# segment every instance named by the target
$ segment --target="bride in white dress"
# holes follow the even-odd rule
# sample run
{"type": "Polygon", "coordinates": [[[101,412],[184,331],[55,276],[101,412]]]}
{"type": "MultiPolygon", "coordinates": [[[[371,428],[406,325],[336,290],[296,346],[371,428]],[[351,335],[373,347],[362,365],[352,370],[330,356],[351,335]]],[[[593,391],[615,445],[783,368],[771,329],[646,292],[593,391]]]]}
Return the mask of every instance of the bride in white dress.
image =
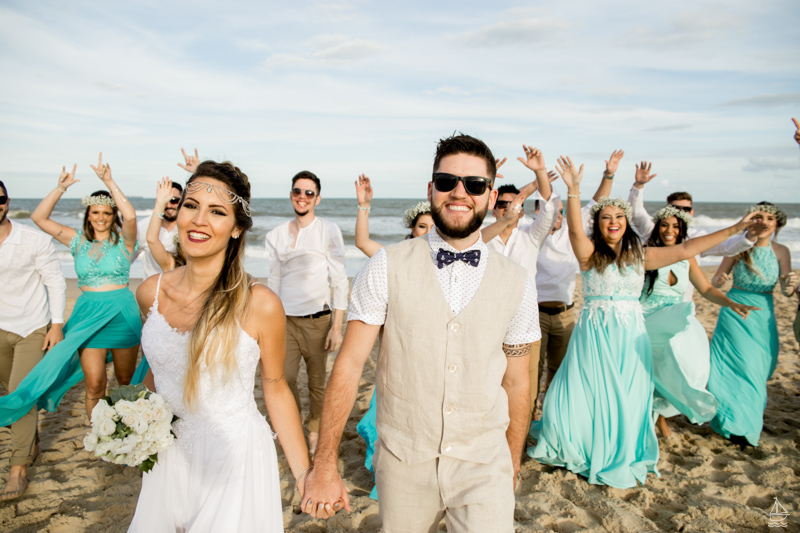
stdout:
{"type": "Polygon", "coordinates": [[[137,291],[137,302],[147,318],[142,331],[142,347],[152,368],[144,383],[163,396],[180,419],[172,425],[178,440],[161,454],[153,470],[144,474],[138,504],[129,532],[164,532],[283,531],[278,465],[272,430],[256,406],[253,394],[256,366],[260,363],[264,397],[268,413],[302,495],[305,478],[310,462],[296,405],[284,377],[285,315],[279,298],[264,285],[254,284],[243,268],[245,232],[253,225],[249,210],[250,188],[247,177],[231,164],[208,161],[199,165],[187,184],[177,222],[181,246],[187,257],[186,266],[145,280],[137,291]]]}

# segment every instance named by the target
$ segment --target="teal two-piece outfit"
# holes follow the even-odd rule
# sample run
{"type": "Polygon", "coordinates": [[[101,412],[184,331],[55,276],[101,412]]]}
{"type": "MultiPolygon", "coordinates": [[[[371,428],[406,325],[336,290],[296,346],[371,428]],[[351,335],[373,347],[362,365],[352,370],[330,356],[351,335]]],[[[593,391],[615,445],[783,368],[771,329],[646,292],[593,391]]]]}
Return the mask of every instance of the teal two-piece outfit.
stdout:
{"type": "MultiPolygon", "coordinates": [[[[132,348],[140,343],[142,325],[138,306],[132,292],[127,288],[114,290],[99,292],[84,291],[77,300],[70,317],[63,329],[64,340],[48,351],[45,356],[24,379],[13,393],[0,398],[0,426],[8,425],[27,413],[34,407],[54,412],[67,391],[84,377],[80,364],[79,350],[86,348],[132,348]]],[[[107,241],[88,241],[81,230],[68,244],[74,260],[79,287],[97,287],[128,284],[131,258],[136,256],[128,251],[121,236],[116,244],[107,241]]],[[[133,382],[144,377],[138,370],[133,382]]],[[[113,360],[109,351],[106,362],[113,360]]]]}
{"type": "Polygon", "coordinates": [[[694,302],[683,302],[683,295],[689,283],[689,262],[685,260],[659,269],[651,294],[642,293],[641,300],[645,323],[652,347],[655,391],[653,404],[654,412],[667,418],[683,413],[692,423],[701,424],[709,421],[716,415],[717,403],[713,395],[706,390],[710,369],[710,355],[708,338],[705,330],[696,317],[694,302]],[[669,272],[674,274],[677,281],[674,285],[669,285],[669,272]]]}
{"type": "Polygon", "coordinates": [[[718,404],[717,415],[711,422],[712,429],[726,438],[741,436],[754,446],[758,444],[763,425],[763,413],[767,403],[767,383],[777,364],[779,345],[773,298],[773,291],[779,275],[779,264],[771,245],[752,248],[753,271],[741,261],[737,262],[732,271],[734,287],[728,291],[727,296],[735,302],[758,307],[761,311],[752,311],[746,321],[728,308],[721,309],[711,344],[711,370],[707,389],[716,397],[718,404]]]}
{"type": "Polygon", "coordinates": [[[593,268],[581,273],[584,305],[570,340],[566,355],[546,394],[542,419],[531,426],[531,434],[538,443],[527,450],[528,455],[543,463],[564,467],[587,478],[591,484],[603,484],[618,488],[629,488],[645,482],[649,471],[657,475],[658,447],[652,416],[653,394],[653,366],[652,353],[639,299],[642,291],[644,271],[641,265],[623,267],[622,272],[612,263],[601,274],[593,268]]]}

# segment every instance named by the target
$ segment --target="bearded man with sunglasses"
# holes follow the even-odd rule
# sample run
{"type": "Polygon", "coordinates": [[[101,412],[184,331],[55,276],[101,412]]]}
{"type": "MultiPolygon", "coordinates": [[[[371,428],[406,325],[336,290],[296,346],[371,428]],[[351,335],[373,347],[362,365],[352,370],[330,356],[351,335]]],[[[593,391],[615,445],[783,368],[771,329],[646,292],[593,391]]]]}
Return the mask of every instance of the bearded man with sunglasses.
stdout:
{"type": "MultiPolygon", "coordinates": [[[[628,200],[633,209],[631,224],[641,237],[643,242],[647,242],[655,226],[651,217],[647,212],[644,206],[643,187],[658,174],[651,174],[652,163],[642,161],[640,165],[636,166],[635,182],[630,191],[628,200]]],[[[748,250],[755,244],[759,233],[763,230],[763,226],[757,223],[741,234],[734,235],[721,243],[703,252],[700,256],[722,256],[731,257],[748,250]]],[[[667,197],[667,204],[672,205],[688,213],[693,217],[694,213],[692,196],[687,192],[674,192],[667,197]]],[[[706,231],[690,226],[687,232],[687,239],[707,235],[706,231]]],[[[689,282],[683,296],[684,301],[692,301],[695,286],[689,282]]]]}
{"type": "Polygon", "coordinates": [[[308,171],[303,171],[293,176],[290,198],[296,217],[276,227],[266,235],[266,245],[270,262],[268,285],[280,298],[287,318],[286,336],[285,376],[301,414],[300,396],[296,383],[302,357],[306,364],[310,402],[309,415],[306,419],[310,453],[314,455],[317,445],[323,398],[325,393],[327,352],[338,350],[341,345],[344,312],[347,308],[347,298],[349,286],[344,263],[344,245],[340,228],[332,222],[315,216],[315,208],[320,202],[321,182],[316,175],[308,171]]]}
{"type": "MultiPolygon", "coordinates": [[[[159,231],[159,239],[168,253],[175,253],[176,247],[175,238],[177,234],[177,222],[178,208],[183,190],[179,183],[172,181],[172,195],[161,212],[156,214],[161,218],[161,227],[159,231]]],[[[137,234],[139,238],[139,253],[142,258],[142,264],[145,278],[161,273],[162,269],[150,251],[146,236],[150,221],[150,217],[146,217],[137,222],[137,234]]]]}
{"type": "MultiPolygon", "coordinates": [[[[8,394],[15,391],[20,383],[44,356],[45,352],[63,340],[63,328],[66,297],[66,285],[51,237],[24,224],[12,223],[8,218],[10,200],[5,185],[0,181],[0,288],[0,381],[8,394]]],[[[0,495],[0,501],[13,500],[22,495],[28,484],[27,469],[34,461],[39,453],[38,440],[38,410],[34,408],[11,425],[11,438],[10,473],[4,490],[0,495]]]]}
{"type": "Polygon", "coordinates": [[[349,497],[337,470],[338,444],[355,400],[362,370],[382,326],[383,330],[377,366],[377,440],[373,460],[383,531],[433,531],[443,516],[450,531],[510,532],[514,530],[514,488],[526,434],[530,405],[528,367],[532,344],[540,338],[535,290],[523,267],[489,249],[481,239],[480,226],[498,193],[492,188],[497,168],[493,154],[482,141],[462,134],[439,141],[428,191],[436,231],[379,250],[354,280],[344,345],[337,358],[325,398],[319,445],[314,468],[308,476],[302,509],[316,517],[328,517],[343,507],[349,510],[349,497]]]}

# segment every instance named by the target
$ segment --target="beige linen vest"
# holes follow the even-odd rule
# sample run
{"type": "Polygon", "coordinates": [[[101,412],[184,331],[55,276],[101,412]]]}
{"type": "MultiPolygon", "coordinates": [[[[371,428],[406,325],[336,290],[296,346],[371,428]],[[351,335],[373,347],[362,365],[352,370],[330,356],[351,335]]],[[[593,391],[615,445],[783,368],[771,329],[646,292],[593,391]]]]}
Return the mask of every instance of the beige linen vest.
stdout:
{"type": "Polygon", "coordinates": [[[527,278],[525,270],[496,252],[489,251],[486,269],[478,291],[462,312],[454,315],[438,281],[427,238],[417,238],[387,247],[388,307],[377,368],[377,411],[376,426],[380,437],[391,452],[408,465],[418,463],[443,455],[480,463],[489,462],[506,443],[505,432],[508,425],[508,401],[502,382],[507,363],[502,347],[507,328],[520,306],[527,278]]]}

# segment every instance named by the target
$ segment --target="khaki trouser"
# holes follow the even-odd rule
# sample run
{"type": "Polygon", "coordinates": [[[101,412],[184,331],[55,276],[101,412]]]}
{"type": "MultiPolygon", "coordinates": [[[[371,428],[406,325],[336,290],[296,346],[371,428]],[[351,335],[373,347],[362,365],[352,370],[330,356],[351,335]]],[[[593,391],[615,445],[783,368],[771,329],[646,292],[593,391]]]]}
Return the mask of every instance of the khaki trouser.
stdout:
{"type": "Polygon", "coordinates": [[[317,318],[292,317],[287,315],[286,340],[285,376],[297,404],[298,409],[302,415],[299,393],[296,382],[299,371],[301,358],[305,361],[308,377],[308,386],[310,398],[310,412],[306,420],[308,432],[319,432],[319,427],[326,384],[327,371],[326,367],[327,359],[327,353],[325,349],[325,341],[331,326],[332,314],[317,318]]]}
{"type": "Polygon", "coordinates": [[[546,393],[554,376],[563,360],[567,350],[570,338],[576,322],[574,308],[555,315],[549,315],[543,312],[539,312],[539,318],[542,337],[538,364],[539,376],[544,375],[546,365],[546,377],[541,392],[546,393]]]}
{"type": "MultiPolygon", "coordinates": [[[[14,392],[20,383],[44,356],[43,345],[48,326],[43,326],[24,338],[18,335],[4,330],[0,330],[0,382],[9,394],[14,392]]],[[[38,442],[38,410],[34,408],[10,426],[12,452],[9,462],[10,466],[27,465],[32,464],[35,446],[38,442]]]]}
{"type": "Polygon", "coordinates": [[[513,488],[513,468],[508,447],[504,445],[488,464],[476,463],[444,456],[417,464],[410,465],[403,462],[390,451],[379,437],[376,443],[374,461],[377,489],[380,500],[379,512],[382,520],[382,530],[386,533],[409,532],[435,532],[441,519],[445,516],[448,532],[508,533],[514,531],[514,516],[515,500],[513,488]]]}

